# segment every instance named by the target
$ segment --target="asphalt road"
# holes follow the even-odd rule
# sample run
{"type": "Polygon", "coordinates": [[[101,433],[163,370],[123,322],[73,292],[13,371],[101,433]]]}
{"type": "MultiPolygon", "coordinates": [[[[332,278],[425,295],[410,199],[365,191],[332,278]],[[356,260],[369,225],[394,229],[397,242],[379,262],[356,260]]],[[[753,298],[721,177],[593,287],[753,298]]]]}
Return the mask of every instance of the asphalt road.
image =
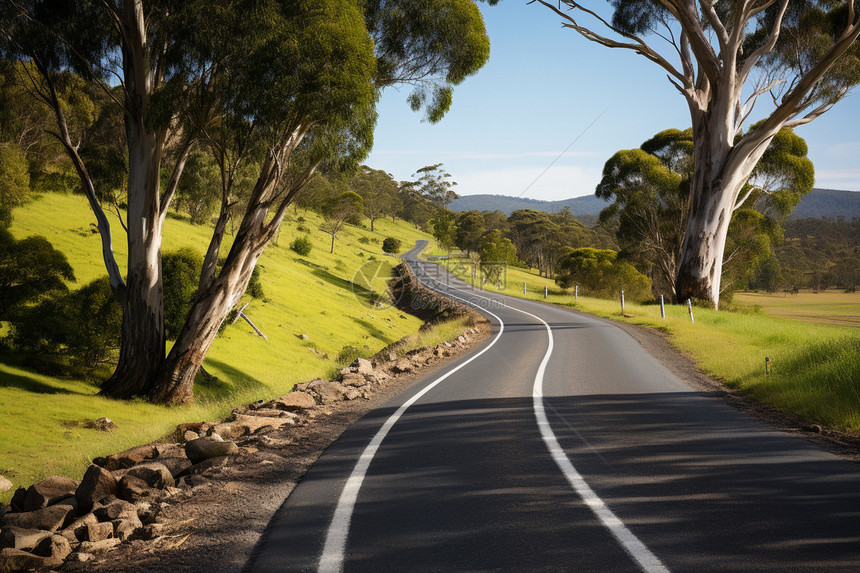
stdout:
{"type": "Polygon", "coordinates": [[[492,321],[493,333],[477,351],[426,377],[405,393],[355,424],[320,458],[274,517],[245,572],[317,571],[780,571],[860,571],[860,467],[819,449],[799,437],[778,431],[733,409],[719,399],[692,389],[646,353],[630,335],[606,322],[566,310],[479,291],[411,255],[408,260],[422,282],[478,306],[492,321]]]}

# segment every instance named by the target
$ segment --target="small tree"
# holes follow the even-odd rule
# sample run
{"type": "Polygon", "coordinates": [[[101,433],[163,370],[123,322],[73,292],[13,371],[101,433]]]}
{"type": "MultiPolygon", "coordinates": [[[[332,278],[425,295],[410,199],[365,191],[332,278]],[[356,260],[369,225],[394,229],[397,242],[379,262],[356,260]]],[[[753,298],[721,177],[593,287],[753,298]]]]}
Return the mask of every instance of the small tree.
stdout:
{"type": "Polygon", "coordinates": [[[375,170],[365,166],[361,166],[358,174],[353,177],[349,186],[362,197],[364,206],[364,214],[370,219],[371,225],[370,231],[374,231],[375,221],[384,217],[392,212],[394,203],[392,196],[397,192],[397,184],[390,174],[380,170],[375,170]]]}
{"type": "Polygon", "coordinates": [[[588,295],[605,298],[615,298],[623,290],[627,298],[633,300],[645,300],[651,296],[651,281],[631,264],[618,258],[618,253],[614,251],[589,248],[574,249],[561,257],[559,263],[559,274],[555,282],[563,288],[569,288],[575,285],[580,285],[588,295]]]}
{"type": "Polygon", "coordinates": [[[495,229],[485,234],[479,241],[480,267],[483,274],[489,282],[495,282],[500,278],[501,274],[508,265],[515,265],[518,261],[516,248],[510,240],[502,236],[501,230],[495,229]]]}
{"type": "Polygon", "coordinates": [[[203,264],[203,255],[194,249],[190,248],[183,248],[178,251],[165,253],[162,260],[162,268],[164,280],[164,295],[165,329],[166,335],[169,340],[174,340],[178,334],[191,307],[192,301],[197,291],[200,272],[203,264]]]}
{"type": "Polygon", "coordinates": [[[421,167],[412,177],[418,177],[417,186],[420,193],[430,201],[438,206],[445,208],[455,199],[460,198],[452,188],[458,184],[454,181],[450,180],[452,176],[442,168],[442,163],[421,167]]]}
{"type": "Polygon", "coordinates": [[[4,144],[0,141],[0,227],[8,226],[11,221],[13,208],[22,204],[26,199],[30,184],[30,179],[26,157],[18,146],[10,143],[4,144]]]}
{"type": "Polygon", "coordinates": [[[401,247],[401,242],[398,238],[389,237],[383,240],[382,247],[383,252],[390,254],[394,254],[399,252],[401,247]]]}
{"type": "Polygon", "coordinates": [[[295,239],[290,245],[290,249],[297,253],[297,254],[301,256],[305,256],[309,255],[312,249],[312,242],[308,236],[303,236],[295,239]]]}
{"type": "Polygon", "coordinates": [[[334,247],[337,234],[342,230],[345,224],[350,223],[356,224],[360,222],[360,217],[363,207],[363,201],[360,195],[350,191],[347,191],[328,201],[323,206],[323,210],[324,222],[321,224],[320,229],[331,236],[331,248],[330,253],[334,253],[334,247]]]}

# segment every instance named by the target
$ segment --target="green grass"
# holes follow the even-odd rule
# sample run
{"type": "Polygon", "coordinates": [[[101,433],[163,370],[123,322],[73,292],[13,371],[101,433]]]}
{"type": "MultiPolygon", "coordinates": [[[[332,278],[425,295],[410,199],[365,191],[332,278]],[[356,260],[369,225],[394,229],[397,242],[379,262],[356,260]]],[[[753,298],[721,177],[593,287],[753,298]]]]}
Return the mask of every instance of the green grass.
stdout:
{"type": "Polygon", "coordinates": [[[781,293],[739,293],[734,295],[734,303],[754,307],[759,307],[767,313],[776,316],[782,316],[813,323],[860,327],[860,293],[847,293],[840,290],[829,290],[819,292],[803,291],[796,295],[781,293]]]}
{"type": "MultiPolygon", "coordinates": [[[[508,268],[501,292],[523,298],[523,282],[527,283],[527,298],[566,306],[592,314],[659,330],[667,335],[672,344],[694,359],[705,372],[732,387],[741,389],[757,400],[817,423],[855,434],[860,434],[860,335],[856,328],[809,322],[768,314],[751,309],[738,312],[720,311],[697,307],[693,309],[695,322],[691,322],[686,306],[666,305],[666,319],[661,318],[659,304],[642,304],[626,301],[624,317],[621,313],[620,300],[606,300],[580,296],[575,302],[573,292],[560,289],[552,280],[541,277],[526,269],[508,268]],[[765,358],[771,361],[770,375],[765,370],[765,358]],[[544,286],[549,287],[549,296],[544,300],[544,286]]],[[[849,309],[841,306],[837,309],[841,316],[858,314],[856,306],[849,309]]],[[[827,314],[826,306],[834,303],[826,296],[817,300],[826,307],[816,312],[827,314]]],[[[483,285],[490,292],[500,292],[496,285],[483,285]]],[[[455,269],[464,278],[470,278],[465,268],[455,269]]],[[[806,314],[812,302],[804,301],[806,314]]]]}
{"type": "MultiPolygon", "coordinates": [[[[377,220],[375,232],[350,226],[339,234],[334,253],[329,253],[330,237],[319,230],[320,218],[312,212],[290,210],[277,244],[271,244],[260,260],[265,300],[253,300],[244,313],[270,338],[266,343],[242,320],[230,326],[214,341],[203,366],[219,379],[213,385],[195,387],[196,403],[187,407],[165,408],[142,402],[113,401],[96,396],[97,388],[88,381],[47,376],[24,369],[16,356],[0,355],[0,473],[18,486],[27,485],[55,472],[79,478],[93,457],[111,453],[162,437],[181,422],[220,418],[239,404],[286,394],[294,384],[322,376],[337,369],[336,358],[344,346],[355,346],[365,355],[371,355],[387,345],[418,331],[422,321],[392,308],[381,308],[367,303],[372,292],[384,294],[391,267],[399,261],[381,252],[382,239],[389,236],[400,239],[406,251],[416,240],[430,238],[403,221],[377,220]],[[294,229],[300,224],[309,230],[315,247],[307,257],[300,257],[288,248],[291,241],[302,234],[294,229]],[[81,427],[82,421],[109,416],[119,428],[110,435],[81,427]],[[309,341],[300,340],[299,335],[308,334],[309,341]]],[[[16,211],[12,231],[17,238],[35,234],[45,235],[53,245],[67,255],[78,279],[74,289],[104,274],[99,237],[91,231],[93,217],[83,196],[47,194],[16,211]]],[[[207,230],[171,216],[165,226],[164,251],[190,246],[204,252],[209,238],[207,230]]],[[[121,269],[126,265],[126,244],[121,228],[114,218],[114,249],[121,269]]],[[[8,500],[13,492],[0,493],[0,500],[8,500]]]]}

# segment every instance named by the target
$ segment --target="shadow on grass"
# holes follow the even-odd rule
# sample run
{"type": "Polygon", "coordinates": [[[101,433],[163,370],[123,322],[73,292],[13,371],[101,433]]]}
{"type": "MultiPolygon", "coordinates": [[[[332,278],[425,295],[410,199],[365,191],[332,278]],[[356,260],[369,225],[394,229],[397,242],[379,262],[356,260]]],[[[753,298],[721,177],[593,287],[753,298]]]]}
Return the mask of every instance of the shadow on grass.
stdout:
{"type": "Polygon", "coordinates": [[[40,394],[74,394],[85,395],[81,392],[76,392],[63,388],[57,387],[40,380],[35,379],[25,375],[15,374],[0,370],[0,388],[17,388],[29,392],[40,394]]]}
{"type": "Polygon", "coordinates": [[[206,358],[206,365],[218,371],[227,381],[209,372],[210,376],[206,377],[199,375],[195,382],[195,396],[204,401],[214,401],[226,398],[232,395],[253,389],[265,388],[267,386],[262,382],[220,360],[206,358]]]}
{"type": "Polygon", "coordinates": [[[396,339],[389,334],[382,330],[372,323],[366,320],[354,317],[350,317],[355,323],[364,328],[367,333],[374,338],[382,341],[387,344],[395,341],[396,339]]]}

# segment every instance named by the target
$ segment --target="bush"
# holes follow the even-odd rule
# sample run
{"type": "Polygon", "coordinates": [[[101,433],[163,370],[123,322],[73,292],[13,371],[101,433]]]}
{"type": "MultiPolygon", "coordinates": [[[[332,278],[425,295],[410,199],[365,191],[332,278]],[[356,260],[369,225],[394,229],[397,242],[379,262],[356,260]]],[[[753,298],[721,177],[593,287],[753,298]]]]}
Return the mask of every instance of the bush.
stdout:
{"type": "Polygon", "coordinates": [[[289,248],[301,256],[308,256],[312,249],[312,243],[309,237],[306,236],[302,237],[297,237],[291,244],[289,248]]]}
{"type": "Polygon", "coordinates": [[[401,240],[391,237],[389,237],[383,240],[382,247],[383,252],[390,254],[394,254],[399,252],[401,247],[401,240]]]}
{"type": "Polygon", "coordinates": [[[53,247],[48,240],[40,236],[33,236],[17,241],[7,230],[0,228],[0,320],[4,320],[16,307],[26,304],[51,291],[68,291],[64,281],[75,281],[73,270],[64,254],[53,247]]]}
{"type": "Polygon", "coordinates": [[[558,265],[558,277],[555,282],[563,288],[569,288],[575,285],[580,285],[586,295],[605,298],[616,298],[623,289],[627,299],[641,301],[651,297],[651,282],[649,278],[638,271],[630,263],[619,260],[616,251],[590,248],[574,249],[560,258],[558,265]]]}
{"type": "Polygon", "coordinates": [[[54,291],[34,306],[28,307],[16,313],[11,323],[13,328],[12,341],[17,349],[39,355],[41,360],[45,356],[59,357],[66,354],[71,364],[92,371],[100,365],[115,360],[119,349],[122,320],[122,309],[115,300],[107,276],[94,281],[73,292],[54,291]]]}
{"type": "Polygon", "coordinates": [[[162,259],[165,333],[168,339],[175,340],[179,333],[191,308],[191,303],[198,289],[200,273],[203,265],[203,256],[197,251],[191,248],[185,248],[180,250],[164,254],[162,259]]]}
{"type": "Polygon", "coordinates": [[[354,346],[349,345],[343,347],[339,353],[336,360],[338,364],[345,366],[350,364],[357,358],[361,357],[362,353],[360,349],[354,346]]]}
{"type": "Polygon", "coordinates": [[[372,241],[371,240],[369,237],[365,236],[361,236],[360,238],[359,236],[358,242],[362,244],[368,244],[372,241]]]}

